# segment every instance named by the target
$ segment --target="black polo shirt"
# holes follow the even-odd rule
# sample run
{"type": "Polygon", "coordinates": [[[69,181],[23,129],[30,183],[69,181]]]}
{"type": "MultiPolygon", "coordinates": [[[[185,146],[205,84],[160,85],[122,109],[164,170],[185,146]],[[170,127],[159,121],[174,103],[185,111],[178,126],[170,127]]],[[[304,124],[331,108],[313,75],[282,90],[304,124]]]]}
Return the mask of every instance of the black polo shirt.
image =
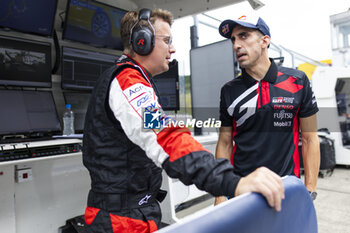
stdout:
{"type": "Polygon", "coordinates": [[[314,114],[318,111],[316,100],[311,87],[311,84],[304,72],[298,70],[277,66],[271,58],[271,65],[265,77],[260,81],[255,81],[243,68],[242,75],[230,81],[223,86],[221,90],[220,109],[220,119],[223,126],[233,126],[233,140],[235,143],[231,160],[238,175],[246,176],[260,166],[266,166],[281,176],[295,174],[298,178],[300,174],[300,165],[298,148],[299,134],[299,118],[308,117],[314,114]]]}

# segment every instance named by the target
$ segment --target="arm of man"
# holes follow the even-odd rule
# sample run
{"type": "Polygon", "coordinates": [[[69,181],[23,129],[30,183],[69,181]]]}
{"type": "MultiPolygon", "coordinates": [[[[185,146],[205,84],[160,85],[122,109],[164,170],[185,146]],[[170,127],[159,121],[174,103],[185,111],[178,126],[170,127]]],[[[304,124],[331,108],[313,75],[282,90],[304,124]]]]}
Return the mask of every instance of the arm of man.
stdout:
{"type": "MultiPolygon", "coordinates": [[[[222,159],[217,161],[212,154],[208,151],[192,137],[188,129],[181,127],[176,127],[171,124],[159,131],[143,129],[143,108],[156,107],[160,107],[153,89],[145,80],[138,71],[125,69],[117,75],[115,80],[111,83],[109,99],[109,105],[115,117],[120,123],[127,137],[134,143],[144,150],[147,156],[158,166],[163,168],[170,177],[177,178],[186,185],[195,184],[197,188],[208,192],[215,196],[219,196],[223,195],[232,197],[247,192],[258,192],[267,198],[269,205],[277,210],[281,209],[281,200],[284,193],[283,185],[280,179],[273,183],[269,182],[272,176],[270,171],[265,168],[248,176],[243,178],[233,173],[233,168],[228,160],[222,159]]],[[[162,113],[161,119],[165,121],[168,117],[162,113]]]]}
{"type": "Polygon", "coordinates": [[[109,106],[115,117],[119,122],[126,136],[135,144],[145,151],[146,156],[154,162],[159,167],[163,168],[170,177],[177,178],[186,185],[195,184],[198,189],[207,191],[215,196],[225,195],[233,197],[239,180],[241,177],[233,173],[233,169],[228,160],[215,160],[214,156],[192,137],[190,131],[185,127],[177,126],[172,118],[166,115],[162,110],[152,86],[146,80],[142,75],[138,68],[134,68],[128,67],[119,72],[110,85],[109,98],[109,106]],[[144,129],[144,109],[155,111],[153,117],[157,118],[159,125],[158,129],[144,129]]]}
{"type": "Polygon", "coordinates": [[[316,188],[319,170],[320,164],[320,146],[319,139],[317,133],[317,119],[316,114],[309,117],[300,118],[300,124],[302,140],[302,151],[305,176],[305,184],[306,188],[310,191],[316,191],[316,188]]]}
{"type": "MultiPolygon", "coordinates": [[[[232,132],[233,128],[228,126],[229,127],[221,127],[220,130],[219,137],[216,149],[216,157],[217,159],[222,158],[229,160],[230,160],[231,156],[232,156],[233,146],[232,132]]],[[[227,197],[225,196],[220,196],[215,198],[215,203],[213,204],[217,205],[227,200],[227,197]]]]}
{"type": "MultiPolygon", "coordinates": [[[[272,207],[274,207],[277,211],[281,210],[281,200],[284,199],[284,188],[280,177],[275,173],[268,169],[264,167],[260,167],[246,177],[242,177],[238,183],[235,192],[235,196],[248,192],[254,192],[261,193],[267,200],[268,204],[272,207]]],[[[221,127],[217,146],[216,151],[216,158],[218,159],[223,158],[229,160],[231,159],[233,148],[232,127],[221,127]]],[[[215,198],[215,206],[227,200],[227,196],[220,196],[215,198]]]]}

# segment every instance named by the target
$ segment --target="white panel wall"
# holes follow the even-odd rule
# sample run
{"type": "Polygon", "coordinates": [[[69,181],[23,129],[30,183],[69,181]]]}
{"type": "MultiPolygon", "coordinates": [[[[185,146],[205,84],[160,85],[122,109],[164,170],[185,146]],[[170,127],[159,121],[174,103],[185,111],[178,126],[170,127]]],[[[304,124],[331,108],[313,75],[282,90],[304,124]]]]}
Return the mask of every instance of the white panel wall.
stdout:
{"type": "Polygon", "coordinates": [[[65,221],[70,218],[83,214],[86,206],[87,194],[90,187],[90,178],[88,172],[82,163],[82,157],[80,152],[71,157],[57,158],[31,162],[24,164],[32,169],[32,180],[21,183],[17,183],[14,178],[16,165],[0,166],[0,171],[4,172],[0,177],[0,233],[57,233],[59,227],[65,225],[65,221]]]}
{"type": "Polygon", "coordinates": [[[0,166],[0,222],[0,233],[9,233],[16,232],[15,223],[15,202],[14,197],[15,199],[14,190],[14,166],[9,165],[5,166],[0,166]]]}

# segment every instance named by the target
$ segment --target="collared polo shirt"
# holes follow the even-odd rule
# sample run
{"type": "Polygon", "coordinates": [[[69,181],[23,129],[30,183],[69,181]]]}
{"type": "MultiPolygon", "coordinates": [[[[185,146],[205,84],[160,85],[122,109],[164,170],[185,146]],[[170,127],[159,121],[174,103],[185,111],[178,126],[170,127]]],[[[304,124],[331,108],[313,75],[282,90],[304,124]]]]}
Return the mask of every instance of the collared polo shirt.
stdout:
{"type": "Polygon", "coordinates": [[[237,174],[245,176],[252,172],[257,168],[261,166],[267,167],[281,176],[295,174],[298,178],[300,174],[300,165],[298,148],[299,136],[299,118],[310,117],[318,111],[316,100],[311,87],[311,83],[304,72],[298,70],[277,66],[271,58],[271,64],[268,71],[265,76],[261,81],[255,81],[243,68],[242,75],[230,81],[223,86],[221,90],[220,105],[220,119],[223,126],[229,126],[233,127],[233,135],[234,146],[231,161],[237,174]]]}

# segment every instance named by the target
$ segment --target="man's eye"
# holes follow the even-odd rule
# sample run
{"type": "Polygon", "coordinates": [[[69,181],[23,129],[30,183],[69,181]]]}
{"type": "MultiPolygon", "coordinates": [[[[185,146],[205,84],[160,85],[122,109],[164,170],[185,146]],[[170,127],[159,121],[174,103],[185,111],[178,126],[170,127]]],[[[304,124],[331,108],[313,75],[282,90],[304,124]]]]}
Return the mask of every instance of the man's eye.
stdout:
{"type": "Polygon", "coordinates": [[[166,37],[164,40],[167,45],[171,45],[172,43],[172,38],[170,37],[166,37]]]}
{"type": "Polygon", "coordinates": [[[163,39],[161,40],[165,41],[163,42],[170,46],[172,43],[172,37],[170,36],[160,35],[157,35],[155,36],[163,39]]]}

